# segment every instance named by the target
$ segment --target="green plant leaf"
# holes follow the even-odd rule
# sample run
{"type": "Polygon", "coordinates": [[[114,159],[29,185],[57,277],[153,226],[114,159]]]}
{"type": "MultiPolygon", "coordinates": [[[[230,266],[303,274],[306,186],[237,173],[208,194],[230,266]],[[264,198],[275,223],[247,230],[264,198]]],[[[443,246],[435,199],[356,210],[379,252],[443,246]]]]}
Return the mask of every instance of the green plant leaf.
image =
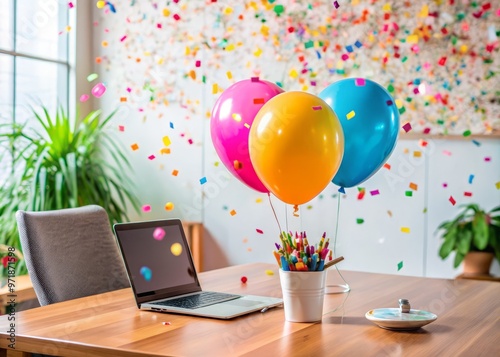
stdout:
{"type": "Polygon", "coordinates": [[[448,234],[445,238],[445,239],[439,250],[439,256],[443,259],[447,258],[449,255],[453,250],[455,246],[457,235],[455,234],[448,234]]]}
{"type": "Polygon", "coordinates": [[[469,230],[460,230],[457,237],[457,243],[456,245],[457,251],[463,255],[465,255],[471,250],[472,236],[472,232],[469,230]]]}
{"type": "Polygon", "coordinates": [[[488,244],[488,235],[489,237],[488,225],[486,221],[485,213],[477,211],[475,216],[472,222],[473,234],[473,241],[476,248],[480,250],[484,250],[488,244]]]}
{"type": "Polygon", "coordinates": [[[454,261],[454,268],[457,268],[462,262],[465,256],[466,255],[461,254],[460,252],[456,252],[455,258],[454,261]]]}

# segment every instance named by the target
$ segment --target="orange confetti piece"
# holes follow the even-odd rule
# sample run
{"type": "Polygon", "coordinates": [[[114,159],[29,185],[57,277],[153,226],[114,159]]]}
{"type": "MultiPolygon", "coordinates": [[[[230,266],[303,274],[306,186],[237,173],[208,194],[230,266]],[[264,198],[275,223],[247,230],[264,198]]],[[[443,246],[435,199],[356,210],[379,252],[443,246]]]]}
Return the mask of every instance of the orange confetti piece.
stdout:
{"type": "Polygon", "coordinates": [[[263,104],[265,103],[265,99],[263,98],[254,98],[253,100],[253,104],[263,104]]]}
{"type": "Polygon", "coordinates": [[[233,216],[237,214],[237,213],[234,209],[230,211],[230,215],[233,216]]]}
{"type": "Polygon", "coordinates": [[[391,165],[387,163],[386,163],[382,166],[385,168],[389,170],[391,169],[391,165]]]}
{"type": "Polygon", "coordinates": [[[172,172],[173,177],[174,176],[177,176],[179,172],[178,170],[174,169],[172,172]]]}
{"type": "Polygon", "coordinates": [[[160,152],[162,155],[165,154],[169,154],[171,153],[171,149],[169,148],[162,148],[160,151],[160,152]]]}
{"type": "Polygon", "coordinates": [[[171,202],[167,202],[165,205],[165,210],[170,211],[174,209],[174,204],[171,202]]]}
{"type": "Polygon", "coordinates": [[[139,148],[138,144],[135,143],[131,145],[131,149],[134,151],[138,150],[139,148]]]}
{"type": "Polygon", "coordinates": [[[190,70],[189,75],[194,81],[196,78],[196,72],[194,70],[190,70]]]}
{"type": "Polygon", "coordinates": [[[235,169],[235,170],[239,170],[242,169],[242,163],[237,160],[234,160],[233,165],[235,169]]]}
{"type": "Polygon", "coordinates": [[[409,186],[410,188],[416,191],[418,190],[418,185],[412,182],[409,184],[409,186]]]}
{"type": "Polygon", "coordinates": [[[414,157],[420,157],[422,156],[422,152],[420,151],[414,151],[413,154],[414,157]]]}
{"type": "Polygon", "coordinates": [[[120,97],[120,102],[127,102],[127,98],[125,97],[120,97]]]}

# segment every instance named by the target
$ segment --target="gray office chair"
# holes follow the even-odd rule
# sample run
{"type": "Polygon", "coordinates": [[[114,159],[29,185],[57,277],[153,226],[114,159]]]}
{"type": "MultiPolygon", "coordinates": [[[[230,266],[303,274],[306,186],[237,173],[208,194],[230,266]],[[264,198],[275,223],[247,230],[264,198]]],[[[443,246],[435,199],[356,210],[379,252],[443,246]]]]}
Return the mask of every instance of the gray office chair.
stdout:
{"type": "Polygon", "coordinates": [[[54,303],[124,288],[130,285],[123,262],[119,254],[117,243],[111,229],[107,213],[102,207],[95,205],[89,205],[84,207],[38,212],[17,211],[16,217],[20,236],[20,240],[29,274],[37,297],[42,306],[54,303]]]}

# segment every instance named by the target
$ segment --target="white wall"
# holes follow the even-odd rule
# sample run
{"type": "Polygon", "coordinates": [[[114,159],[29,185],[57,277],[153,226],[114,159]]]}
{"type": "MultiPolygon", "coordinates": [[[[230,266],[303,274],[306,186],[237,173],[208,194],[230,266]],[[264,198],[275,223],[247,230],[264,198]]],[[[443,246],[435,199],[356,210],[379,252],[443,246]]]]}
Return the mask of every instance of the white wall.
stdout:
{"type": "MultiPolygon", "coordinates": [[[[316,242],[325,230],[333,240],[338,225],[336,252],[347,259],[339,265],[343,269],[422,276],[453,277],[460,272],[452,269],[452,258],[442,262],[438,256],[439,238],[434,233],[440,222],[453,216],[461,203],[476,202],[489,209],[500,203],[500,191],[494,186],[500,179],[500,139],[478,139],[480,147],[468,140],[428,139],[427,147],[422,147],[418,138],[406,139],[402,135],[389,161],[392,170],[382,169],[362,186],[367,190],[364,198],[358,201],[356,188],[347,189],[347,194],[340,197],[340,211],[337,189],[332,183],[317,199],[301,206],[299,218],[293,217],[290,208],[272,197],[272,208],[267,196],[251,190],[230,175],[220,162],[211,143],[208,114],[217,98],[212,92],[212,82],[226,87],[235,81],[255,75],[238,58],[227,54],[210,74],[196,68],[197,78],[192,81],[182,80],[195,59],[206,60],[206,49],[200,48],[196,57],[183,56],[185,48],[168,36],[185,36],[187,47],[190,34],[195,35],[213,21],[202,13],[191,12],[191,33],[161,18],[161,10],[146,7],[139,13],[136,8],[122,6],[115,15],[94,8],[94,54],[104,60],[94,67],[108,87],[108,92],[96,103],[107,111],[120,108],[112,125],[133,165],[133,170],[123,172],[136,182],[141,202],[152,206],[152,211],[138,215],[132,214],[132,219],[151,219],[172,217],[203,222],[205,227],[204,244],[204,269],[208,270],[224,266],[257,261],[274,262],[272,253],[279,231],[273,212],[274,207],[282,230],[306,230],[311,242],[316,242]],[[171,138],[171,154],[161,156],[162,138],[165,134],[171,138]],[[145,77],[157,88],[154,94],[144,87],[145,77]],[[155,71],[155,64],[163,60],[168,62],[161,72],[155,71]],[[175,210],[166,212],[163,208],[166,202],[174,202],[175,210]],[[205,86],[201,83],[203,73],[212,77],[205,86]],[[171,32],[156,31],[159,22],[171,32]],[[456,206],[452,206],[448,199],[451,194],[457,200],[456,206]],[[225,78],[228,70],[233,72],[233,81],[225,78]],[[419,185],[416,192],[409,188],[410,182],[419,185]],[[139,144],[139,150],[131,151],[130,144],[139,144]],[[380,190],[380,195],[371,196],[369,191],[380,190]],[[472,197],[464,197],[463,191],[473,192],[472,197]],[[117,132],[118,125],[125,126],[125,132],[117,132]],[[469,174],[475,175],[472,184],[468,184],[469,174]],[[208,179],[204,186],[198,181],[203,177],[208,179]],[[173,169],[179,170],[178,177],[171,174],[173,169]],[[412,197],[406,197],[405,191],[413,191],[412,197]],[[401,232],[402,227],[410,228],[409,233],[401,232]],[[156,155],[155,161],[146,158],[152,154],[156,155]],[[125,41],[118,40],[125,34],[129,35],[125,41]],[[365,220],[361,225],[355,221],[359,218],[365,220]],[[485,162],[483,157],[491,157],[491,162],[485,162]],[[104,48],[101,41],[106,41],[110,44],[104,48]],[[420,159],[414,152],[422,152],[420,159]],[[400,261],[404,266],[398,271],[400,261]],[[236,215],[229,214],[234,208],[236,215]]],[[[272,65],[260,74],[264,79],[277,80],[272,65]]],[[[500,273],[500,269],[495,262],[494,273],[500,273]]]]}

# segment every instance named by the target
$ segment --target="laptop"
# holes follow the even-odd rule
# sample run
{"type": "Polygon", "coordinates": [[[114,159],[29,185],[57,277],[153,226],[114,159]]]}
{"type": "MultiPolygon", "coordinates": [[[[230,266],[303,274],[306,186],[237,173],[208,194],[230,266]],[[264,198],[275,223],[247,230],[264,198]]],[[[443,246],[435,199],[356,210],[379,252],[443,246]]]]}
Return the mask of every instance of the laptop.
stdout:
{"type": "Polygon", "coordinates": [[[177,219],[167,219],[162,220],[124,223],[116,223],[113,227],[135,297],[138,309],[169,313],[175,313],[222,319],[229,319],[246,314],[258,311],[264,311],[272,307],[282,305],[282,299],[262,296],[232,294],[202,290],[183,228],[181,221],[177,219]]]}

